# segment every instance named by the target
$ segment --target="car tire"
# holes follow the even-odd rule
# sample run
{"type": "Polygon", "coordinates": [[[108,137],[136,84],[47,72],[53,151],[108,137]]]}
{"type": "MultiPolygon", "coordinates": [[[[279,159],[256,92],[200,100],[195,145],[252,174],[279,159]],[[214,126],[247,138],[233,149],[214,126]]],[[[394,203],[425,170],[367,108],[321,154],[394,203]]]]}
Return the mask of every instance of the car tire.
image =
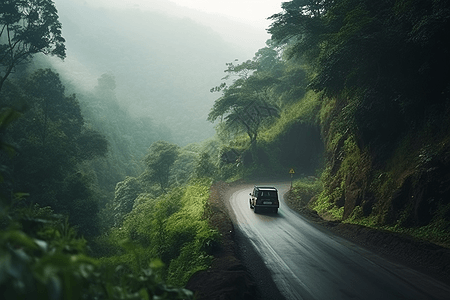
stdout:
{"type": "Polygon", "coordinates": [[[254,207],[254,213],[258,213],[259,209],[255,206],[254,207]]]}
{"type": "Polygon", "coordinates": [[[278,214],[278,208],[274,208],[273,212],[276,214],[277,212],[278,214]]]}

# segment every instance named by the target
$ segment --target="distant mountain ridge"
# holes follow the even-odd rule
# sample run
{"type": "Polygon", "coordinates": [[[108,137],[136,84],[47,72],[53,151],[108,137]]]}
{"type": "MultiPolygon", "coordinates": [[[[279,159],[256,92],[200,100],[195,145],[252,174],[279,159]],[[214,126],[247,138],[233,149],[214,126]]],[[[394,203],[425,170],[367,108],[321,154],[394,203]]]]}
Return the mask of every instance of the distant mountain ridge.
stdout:
{"type": "Polygon", "coordinates": [[[112,8],[100,8],[69,1],[60,1],[56,2],[63,28],[63,35],[66,39],[67,53],[66,63],[54,63],[62,77],[82,86],[95,86],[97,78],[106,72],[114,75],[117,84],[116,93],[122,107],[127,108],[135,117],[150,116],[157,123],[161,123],[170,128],[174,141],[182,145],[203,140],[214,134],[213,125],[206,121],[207,114],[218,94],[211,94],[208,90],[220,82],[226,63],[238,58],[249,59],[243,51],[228,43],[215,31],[190,19],[169,16],[158,12],[143,11],[133,8],[119,10],[112,8]]]}

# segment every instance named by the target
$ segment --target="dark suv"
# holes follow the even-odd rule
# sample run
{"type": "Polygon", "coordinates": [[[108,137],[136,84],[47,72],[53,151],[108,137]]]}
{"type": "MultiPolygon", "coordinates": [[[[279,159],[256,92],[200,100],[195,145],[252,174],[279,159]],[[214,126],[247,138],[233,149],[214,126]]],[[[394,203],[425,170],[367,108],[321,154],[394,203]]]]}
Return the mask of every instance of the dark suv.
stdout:
{"type": "Polygon", "coordinates": [[[250,196],[249,203],[250,201],[250,207],[256,213],[262,209],[267,209],[277,213],[279,207],[278,190],[274,187],[269,187],[255,186],[250,196]]]}

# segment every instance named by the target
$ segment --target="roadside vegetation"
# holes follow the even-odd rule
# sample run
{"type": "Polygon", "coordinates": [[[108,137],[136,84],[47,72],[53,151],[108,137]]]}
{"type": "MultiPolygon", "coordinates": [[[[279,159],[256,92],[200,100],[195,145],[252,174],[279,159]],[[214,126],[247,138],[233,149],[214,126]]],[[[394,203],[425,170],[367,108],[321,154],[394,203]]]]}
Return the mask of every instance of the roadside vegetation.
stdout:
{"type": "Polygon", "coordinates": [[[129,114],[120,108],[114,92],[115,78],[108,74],[102,75],[93,91],[70,94],[59,74],[50,68],[38,69],[31,63],[36,54],[53,55],[63,59],[67,56],[56,10],[52,1],[8,1],[0,5],[0,261],[0,289],[5,299],[193,299],[193,293],[182,288],[194,272],[208,268],[211,261],[211,251],[219,241],[218,232],[209,225],[206,209],[212,173],[210,155],[215,155],[214,150],[209,153],[200,145],[179,146],[159,139],[166,130],[143,118],[133,121],[129,114]]]}
{"type": "MultiPolygon", "coordinates": [[[[273,22],[269,30],[273,37],[267,44],[267,49],[259,51],[253,60],[234,66],[233,70],[246,70],[233,83],[224,82],[218,90],[223,92],[216,104],[227,103],[228,110],[222,110],[222,118],[229,116],[241,98],[249,99],[249,93],[241,94],[242,88],[255,82],[266,85],[252,94],[254,101],[266,101],[279,110],[278,116],[259,122],[257,138],[247,138],[226,123],[218,123],[218,132],[233,140],[227,144],[228,153],[234,153],[241,163],[240,177],[253,179],[273,175],[289,180],[288,171],[293,167],[297,179],[304,178],[294,184],[300,206],[307,205],[326,219],[405,233],[435,243],[449,247],[448,239],[450,227],[449,176],[450,172],[449,113],[450,82],[447,63],[442,64],[449,48],[443,45],[449,26],[446,16],[450,10],[449,4],[444,1],[383,1],[375,4],[369,1],[349,0],[337,3],[332,1],[290,1],[282,4],[283,11],[271,17],[273,22]],[[308,180],[312,176],[318,178],[314,185],[308,180]],[[315,195],[309,192],[314,187],[315,195]]],[[[253,113],[244,111],[240,115],[240,124],[251,128],[253,113]]]]}
{"type": "Polygon", "coordinates": [[[73,94],[74,85],[64,82],[52,68],[39,68],[30,63],[37,54],[66,58],[64,40],[53,2],[49,1],[10,1],[0,4],[0,188],[0,286],[6,299],[150,299],[192,299],[192,293],[183,288],[193,273],[209,268],[220,237],[209,221],[208,202],[211,184],[218,181],[273,179],[291,181],[289,170],[295,169],[291,202],[296,209],[312,209],[325,219],[403,233],[450,248],[450,126],[448,45],[442,42],[448,37],[450,6],[448,1],[409,0],[385,1],[351,0],[339,1],[291,1],[282,3],[282,12],[271,17],[271,40],[250,59],[244,62],[234,61],[225,65],[226,77],[210,90],[218,96],[207,119],[216,125],[216,135],[200,143],[181,146],[168,139],[168,130],[147,118],[135,119],[120,107],[115,91],[115,78],[110,73],[100,76],[94,89],[73,94]],[[20,24],[32,23],[42,29],[31,32],[20,24]],[[7,36],[16,39],[9,43],[7,36]]]}
{"type": "Polygon", "coordinates": [[[113,268],[118,265],[123,265],[136,270],[140,270],[150,262],[158,266],[158,274],[168,283],[174,286],[184,286],[192,274],[199,270],[207,269],[211,261],[211,251],[219,241],[219,237],[217,231],[211,228],[206,217],[205,209],[209,195],[210,180],[196,180],[186,186],[173,189],[168,193],[155,198],[150,194],[144,193],[139,195],[132,209],[125,217],[121,225],[117,226],[99,238],[102,252],[99,261],[105,266],[113,268]]]}

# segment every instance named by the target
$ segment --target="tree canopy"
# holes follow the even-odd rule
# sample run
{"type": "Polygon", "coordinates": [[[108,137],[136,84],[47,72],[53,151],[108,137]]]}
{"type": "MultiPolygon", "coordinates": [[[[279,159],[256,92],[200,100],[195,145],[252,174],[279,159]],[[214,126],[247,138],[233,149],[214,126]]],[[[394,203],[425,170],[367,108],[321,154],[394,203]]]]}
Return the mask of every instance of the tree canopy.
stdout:
{"type": "Polygon", "coordinates": [[[176,160],[178,156],[179,152],[179,148],[177,145],[164,141],[157,141],[152,144],[148,150],[148,154],[144,158],[147,170],[147,174],[152,181],[158,182],[162,190],[166,192],[169,182],[170,169],[176,160]]]}
{"type": "Polygon", "coordinates": [[[273,42],[286,47],[290,57],[302,58],[311,69],[310,75],[312,79],[310,85],[316,91],[323,91],[326,96],[337,98],[341,106],[355,111],[355,133],[364,144],[377,144],[397,138],[404,129],[421,121],[425,112],[448,100],[449,96],[448,80],[450,67],[448,56],[448,45],[444,45],[450,24],[450,3],[444,0],[382,1],[355,0],[335,1],[315,1],[296,0],[283,3],[283,11],[271,17],[273,22],[269,29],[273,42]],[[347,101],[349,93],[354,95],[351,109],[347,101]]]}
{"type": "Polygon", "coordinates": [[[221,119],[220,130],[237,134],[242,133],[246,133],[250,140],[250,144],[256,143],[259,132],[264,125],[278,115],[279,109],[273,100],[270,95],[270,90],[277,82],[278,71],[276,67],[279,62],[276,51],[269,48],[264,48],[259,51],[253,60],[249,60],[240,64],[228,63],[226,73],[229,73],[223,79],[226,81],[211,90],[211,92],[222,92],[222,96],[216,100],[208,116],[208,120],[212,122],[221,119]],[[226,80],[229,80],[234,77],[230,86],[227,85],[226,80]]]}
{"type": "Polygon", "coordinates": [[[46,55],[54,55],[62,59],[66,57],[64,41],[66,40],[62,37],[61,30],[62,26],[58,19],[57,10],[52,0],[31,0],[27,1],[9,0],[3,0],[0,4],[0,91],[4,82],[16,65],[28,61],[35,53],[42,53],[46,55]]]}
{"type": "Polygon", "coordinates": [[[27,78],[20,80],[20,89],[17,82],[9,82],[5,86],[1,104],[5,106],[12,106],[17,99],[23,99],[27,108],[19,119],[9,126],[4,135],[5,141],[14,145],[18,153],[11,159],[0,157],[11,172],[11,177],[8,189],[11,195],[18,192],[25,192],[30,195],[25,201],[30,204],[37,203],[42,206],[50,206],[58,213],[70,215],[70,222],[79,226],[82,232],[88,235],[95,233],[96,224],[90,222],[97,217],[98,205],[92,180],[89,175],[81,171],[78,166],[84,161],[105,156],[108,149],[108,143],[104,136],[92,129],[85,127],[84,121],[76,95],[65,95],[65,88],[60,79],[59,75],[49,69],[40,69],[27,78]]]}

